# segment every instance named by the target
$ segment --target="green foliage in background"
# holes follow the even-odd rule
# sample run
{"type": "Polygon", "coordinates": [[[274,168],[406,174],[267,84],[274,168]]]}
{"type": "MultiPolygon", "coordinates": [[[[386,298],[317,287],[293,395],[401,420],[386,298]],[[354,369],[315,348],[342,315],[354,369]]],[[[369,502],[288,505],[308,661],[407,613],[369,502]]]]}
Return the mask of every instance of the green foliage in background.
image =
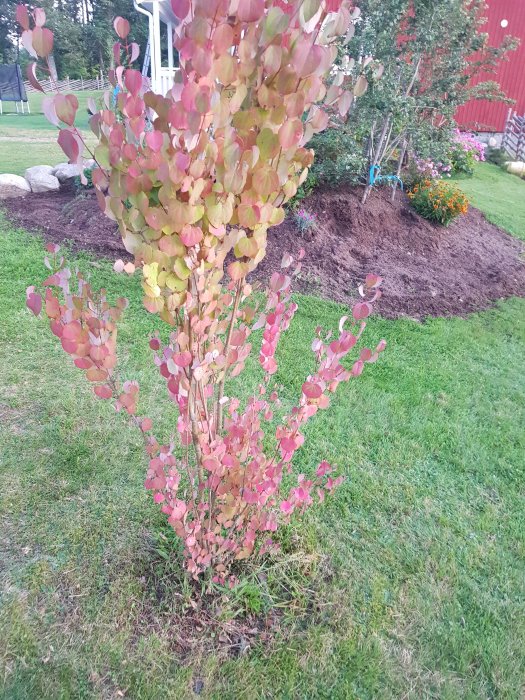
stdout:
{"type": "MultiPolygon", "coordinates": [[[[131,0],[39,0],[38,5],[44,9],[48,18],[47,25],[53,30],[55,37],[55,45],[54,56],[59,78],[95,77],[101,70],[105,75],[112,64],[112,49],[114,38],[112,23],[115,16],[120,15],[133,22],[133,40],[139,44],[143,55],[146,43],[148,29],[147,20],[137,13],[131,0]]],[[[20,62],[24,71],[29,59],[29,54],[19,46],[17,38],[17,28],[14,15],[18,0],[1,0],[0,5],[0,63],[20,62]]]]}

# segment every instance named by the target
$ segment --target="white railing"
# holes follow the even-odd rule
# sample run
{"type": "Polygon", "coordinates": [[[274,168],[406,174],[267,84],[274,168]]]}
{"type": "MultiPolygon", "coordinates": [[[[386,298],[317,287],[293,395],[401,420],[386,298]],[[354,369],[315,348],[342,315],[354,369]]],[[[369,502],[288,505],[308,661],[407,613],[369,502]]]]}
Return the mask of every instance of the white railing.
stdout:
{"type": "MultiPolygon", "coordinates": [[[[81,91],[86,90],[93,91],[109,89],[111,86],[109,82],[105,76],[91,79],[72,79],[68,78],[53,83],[48,80],[39,81],[46,91],[52,91],[57,88],[61,91],[65,90],[70,91],[81,91]]],[[[35,88],[27,81],[23,83],[27,92],[36,92],[35,88]]]]}
{"type": "Polygon", "coordinates": [[[175,76],[178,69],[174,68],[161,67],[158,74],[153,81],[153,91],[159,94],[166,95],[172,86],[175,80],[175,76]]]}
{"type": "MultiPolygon", "coordinates": [[[[106,77],[98,77],[93,79],[69,79],[61,80],[54,83],[48,80],[44,80],[40,81],[46,92],[53,92],[57,87],[59,91],[92,91],[113,89],[106,77]]],[[[152,82],[152,88],[155,93],[159,94],[166,95],[174,83],[177,68],[161,67],[159,73],[152,82]]],[[[36,92],[35,88],[28,82],[24,82],[26,92],[36,92]]]]}

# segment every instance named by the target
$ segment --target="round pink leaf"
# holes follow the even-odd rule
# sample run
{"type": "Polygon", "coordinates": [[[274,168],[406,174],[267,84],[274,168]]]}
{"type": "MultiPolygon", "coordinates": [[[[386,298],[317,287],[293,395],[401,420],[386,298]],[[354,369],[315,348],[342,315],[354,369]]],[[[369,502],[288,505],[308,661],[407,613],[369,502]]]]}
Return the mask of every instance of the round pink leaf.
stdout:
{"type": "Polygon", "coordinates": [[[171,5],[173,12],[175,16],[182,20],[185,19],[188,14],[190,8],[190,4],[189,0],[171,0],[171,5]]]}
{"type": "Polygon", "coordinates": [[[112,392],[111,388],[107,385],[99,385],[94,387],[94,392],[99,398],[104,399],[110,399],[112,396],[112,392]]]}
{"type": "Polygon", "coordinates": [[[116,33],[120,39],[124,40],[128,35],[130,31],[130,26],[129,21],[122,17],[118,16],[114,19],[113,25],[116,33]]]}
{"type": "Polygon", "coordinates": [[[261,18],[264,12],[265,6],[264,0],[240,0],[237,11],[238,19],[242,22],[254,22],[261,18]]]}
{"type": "Polygon", "coordinates": [[[33,292],[34,291],[29,291],[28,295],[27,293],[26,304],[27,306],[35,316],[39,315],[42,308],[42,299],[40,295],[33,292]]]}
{"type": "Polygon", "coordinates": [[[45,23],[46,19],[46,15],[44,10],[38,7],[34,9],[33,14],[35,21],[35,25],[39,27],[42,27],[45,23]]]}
{"type": "Polygon", "coordinates": [[[53,49],[53,34],[49,29],[40,26],[36,26],[33,31],[32,42],[33,47],[39,57],[44,58],[51,54],[53,49]]]}
{"type": "Polygon", "coordinates": [[[369,303],[363,302],[355,305],[352,312],[354,320],[362,320],[366,318],[371,314],[372,308],[369,303]]]}
{"type": "Polygon", "coordinates": [[[180,234],[180,238],[184,245],[190,247],[196,244],[202,240],[203,236],[202,230],[198,227],[195,226],[185,225],[180,234]]]}
{"type": "Polygon", "coordinates": [[[16,8],[16,19],[18,23],[24,30],[28,30],[30,25],[29,13],[26,6],[22,4],[18,4],[16,8]]]}
{"type": "Polygon", "coordinates": [[[302,386],[302,391],[305,396],[310,399],[315,399],[319,398],[322,394],[322,389],[320,385],[312,382],[305,382],[302,386]]]}
{"type": "Polygon", "coordinates": [[[73,133],[67,129],[61,129],[57,141],[60,146],[68,158],[70,163],[74,163],[78,161],[80,153],[79,143],[73,133]]]}

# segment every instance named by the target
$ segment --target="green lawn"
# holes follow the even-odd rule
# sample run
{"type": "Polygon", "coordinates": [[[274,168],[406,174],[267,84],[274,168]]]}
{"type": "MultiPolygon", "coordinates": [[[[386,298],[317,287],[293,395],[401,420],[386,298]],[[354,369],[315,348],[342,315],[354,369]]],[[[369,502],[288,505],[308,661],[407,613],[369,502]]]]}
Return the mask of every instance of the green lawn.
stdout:
{"type": "MultiPolygon", "coordinates": [[[[4,103],[4,114],[0,118],[0,173],[11,173],[23,175],[26,168],[36,165],[54,165],[67,159],[56,142],[57,130],[43,115],[41,106],[43,94],[29,93],[29,97],[31,109],[31,114],[16,114],[14,103],[4,103]]],[[[87,103],[89,97],[100,98],[101,93],[86,91],[75,93],[79,101],[79,106],[76,123],[80,129],[89,134],[87,103]]]]}
{"type": "Polygon", "coordinates": [[[475,176],[471,178],[456,178],[457,184],[467,195],[473,206],[481,210],[492,223],[508,231],[520,239],[525,240],[525,181],[514,175],[510,175],[499,167],[488,163],[478,163],[475,169],[475,176]]]}
{"type": "MultiPolygon", "coordinates": [[[[244,698],[409,699],[521,699],[525,691],[525,532],[524,484],[525,424],[525,299],[510,299],[493,310],[464,319],[432,319],[427,322],[372,320],[366,334],[372,344],[384,336],[390,344],[377,365],[370,366],[362,377],[341,388],[329,410],[311,421],[294,469],[309,473],[322,457],[337,463],[348,479],[330,500],[281,535],[286,556],[266,562],[258,578],[252,568],[240,588],[215,605],[216,626],[194,631],[195,646],[183,657],[179,643],[192,637],[180,621],[193,615],[161,515],[143,488],[145,466],[140,439],[106,403],[95,399],[49,331],[25,309],[25,287],[44,276],[40,241],[3,223],[1,227],[0,312],[0,488],[2,605],[0,611],[0,683],[8,700],[111,698],[191,698],[203,683],[201,697],[219,700],[244,698]],[[241,657],[206,649],[246,607],[278,616],[271,643],[257,642],[241,657]]],[[[81,256],[77,261],[110,295],[125,294],[132,301],[119,332],[120,357],[127,376],[140,380],[143,410],[168,434],[174,415],[144,339],[156,321],[142,309],[137,281],[113,274],[110,263],[81,256]]],[[[278,381],[284,385],[285,400],[296,396],[310,365],[308,348],[318,323],[335,328],[343,308],[309,297],[299,297],[300,309],[281,348],[278,381]]],[[[257,369],[250,368],[242,390],[257,379],[257,369]]]]}

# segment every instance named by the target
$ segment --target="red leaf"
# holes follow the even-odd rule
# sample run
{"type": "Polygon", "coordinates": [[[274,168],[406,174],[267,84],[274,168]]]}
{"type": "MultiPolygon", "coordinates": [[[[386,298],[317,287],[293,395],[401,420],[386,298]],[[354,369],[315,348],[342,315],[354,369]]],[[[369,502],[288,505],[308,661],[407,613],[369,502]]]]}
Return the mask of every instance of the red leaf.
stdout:
{"type": "Polygon", "coordinates": [[[192,354],[188,351],[183,352],[174,354],[173,356],[173,360],[177,366],[182,367],[186,367],[192,364],[192,354]]]}
{"type": "Polygon", "coordinates": [[[305,396],[310,399],[315,399],[319,398],[322,394],[322,389],[320,385],[312,382],[305,382],[302,386],[302,391],[305,396]]]}
{"type": "Polygon", "coordinates": [[[142,420],[141,426],[141,430],[144,432],[150,431],[152,428],[152,421],[150,418],[146,418],[142,420]]]}
{"type": "Polygon", "coordinates": [[[185,19],[188,14],[190,8],[190,4],[189,0],[171,0],[171,6],[175,16],[182,20],[185,19]]]}
{"type": "Polygon", "coordinates": [[[59,126],[59,120],[55,110],[54,99],[53,97],[44,97],[42,100],[42,108],[44,115],[49,122],[55,126],[59,126]]]}
{"type": "Polygon", "coordinates": [[[261,18],[264,13],[265,3],[264,5],[264,0],[240,0],[237,11],[237,17],[242,22],[254,22],[261,18]]]}
{"type": "Polygon", "coordinates": [[[159,131],[153,131],[146,134],[146,142],[149,147],[154,151],[158,151],[161,149],[164,140],[163,133],[159,131]]]}
{"type": "Polygon", "coordinates": [[[364,363],[359,360],[354,363],[354,364],[352,368],[352,375],[354,376],[358,376],[362,373],[364,368],[364,363]]]}
{"type": "Polygon", "coordinates": [[[280,439],[280,446],[284,453],[290,453],[294,452],[297,448],[297,443],[295,439],[291,437],[287,436],[280,439]]]}
{"type": "Polygon", "coordinates": [[[116,66],[120,65],[120,59],[121,45],[119,42],[115,42],[113,46],[113,55],[116,66]]]}
{"type": "Polygon", "coordinates": [[[198,227],[195,226],[185,225],[180,234],[180,238],[184,245],[191,247],[202,240],[203,236],[202,230],[198,227]]]}
{"type": "Polygon", "coordinates": [[[94,388],[94,392],[99,398],[104,399],[110,399],[112,396],[112,392],[111,388],[107,385],[99,385],[95,387],[94,388]]]}
{"type": "Polygon", "coordinates": [[[33,47],[39,57],[44,58],[51,54],[53,49],[53,33],[48,29],[40,26],[36,26],[33,31],[32,41],[33,47]]]}
{"type": "Polygon", "coordinates": [[[107,371],[99,368],[94,367],[87,370],[86,375],[87,379],[93,382],[98,381],[102,381],[106,380],[108,375],[107,371]]]}
{"type": "Polygon", "coordinates": [[[118,16],[114,19],[113,25],[116,33],[120,39],[124,40],[128,35],[130,31],[130,26],[129,21],[122,17],[118,16]]]}
{"type": "MultiPolygon", "coordinates": [[[[76,341],[72,340],[62,337],[61,339],[61,343],[64,350],[66,352],[69,354],[75,354],[78,348],[78,344],[76,341]]],[[[91,371],[93,370],[89,370],[87,371],[91,371]]]]}
{"type": "Polygon", "coordinates": [[[42,27],[45,23],[46,19],[46,15],[44,10],[38,7],[34,9],[33,14],[35,21],[35,25],[39,27],[42,27]]]}
{"type": "Polygon", "coordinates": [[[30,25],[29,14],[26,6],[22,4],[18,4],[16,10],[16,19],[18,23],[24,30],[28,30],[30,25]]]}
{"type": "Polygon", "coordinates": [[[301,139],[303,132],[303,128],[301,120],[297,119],[293,119],[291,120],[287,120],[280,128],[278,134],[280,143],[282,148],[287,150],[297,145],[301,139]]]}
{"type": "Polygon", "coordinates": [[[319,465],[316,471],[317,476],[321,477],[324,476],[332,471],[332,467],[330,465],[327,461],[322,461],[319,465]]]}
{"type": "Polygon", "coordinates": [[[21,40],[23,45],[30,55],[36,58],[38,54],[33,46],[33,32],[30,30],[26,30],[22,32],[21,40]]]}
{"type": "Polygon", "coordinates": [[[75,366],[80,369],[85,370],[90,369],[93,365],[93,363],[89,358],[85,357],[81,357],[83,358],[76,358],[74,361],[75,366]]]}
{"type": "Polygon", "coordinates": [[[280,507],[281,512],[282,512],[286,515],[288,515],[292,513],[294,509],[294,504],[289,501],[286,500],[281,502],[280,507]]]}
{"type": "Polygon", "coordinates": [[[69,126],[73,126],[78,108],[78,100],[75,95],[70,94],[66,95],[58,94],[54,98],[54,105],[57,116],[63,122],[69,126]]]}
{"type": "Polygon", "coordinates": [[[33,87],[40,92],[45,93],[45,91],[39,82],[36,76],[36,72],[37,64],[33,62],[28,64],[26,72],[28,80],[33,87]]]}
{"type": "Polygon", "coordinates": [[[368,274],[365,279],[365,285],[369,288],[375,288],[380,286],[383,280],[380,276],[373,274],[368,274]]]}
{"type": "Polygon", "coordinates": [[[134,42],[130,44],[131,53],[130,56],[130,62],[132,63],[137,60],[140,54],[140,48],[138,44],[134,42]]]}
{"type": "Polygon", "coordinates": [[[132,69],[125,70],[124,81],[127,90],[134,96],[138,95],[142,86],[142,75],[139,71],[132,69]]]}
{"type": "Polygon", "coordinates": [[[42,307],[42,299],[40,295],[33,292],[31,287],[30,287],[27,294],[26,301],[26,305],[31,311],[36,317],[40,314],[42,307]]]}
{"type": "Polygon", "coordinates": [[[282,273],[274,272],[270,280],[270,289],[276,293],[282,291],[288,287],[290,283],[290,278],[282,273]]]}
{"type": "Polygon", "coordinates": [[[354,320],[362,320],[366,318],[370,315],[372,311],[372,307],[367,302],[363,302],[355,305],[352,312],[354,320]]]}
{"type": "Polygon", "coordinates": [[[73,133],[67,129],[61,129],[58,138],[58,143],[68,158],[70,163],[75,163],[79,161],[80,150],[78,141],[73,133]]]}
{"type": "Polygon", "coordinates": [[[364,362],[369,361],[372,356],[372,351],[368,348],[363,348],[360,353],[360,357],[359,359],[364,362]]]}

